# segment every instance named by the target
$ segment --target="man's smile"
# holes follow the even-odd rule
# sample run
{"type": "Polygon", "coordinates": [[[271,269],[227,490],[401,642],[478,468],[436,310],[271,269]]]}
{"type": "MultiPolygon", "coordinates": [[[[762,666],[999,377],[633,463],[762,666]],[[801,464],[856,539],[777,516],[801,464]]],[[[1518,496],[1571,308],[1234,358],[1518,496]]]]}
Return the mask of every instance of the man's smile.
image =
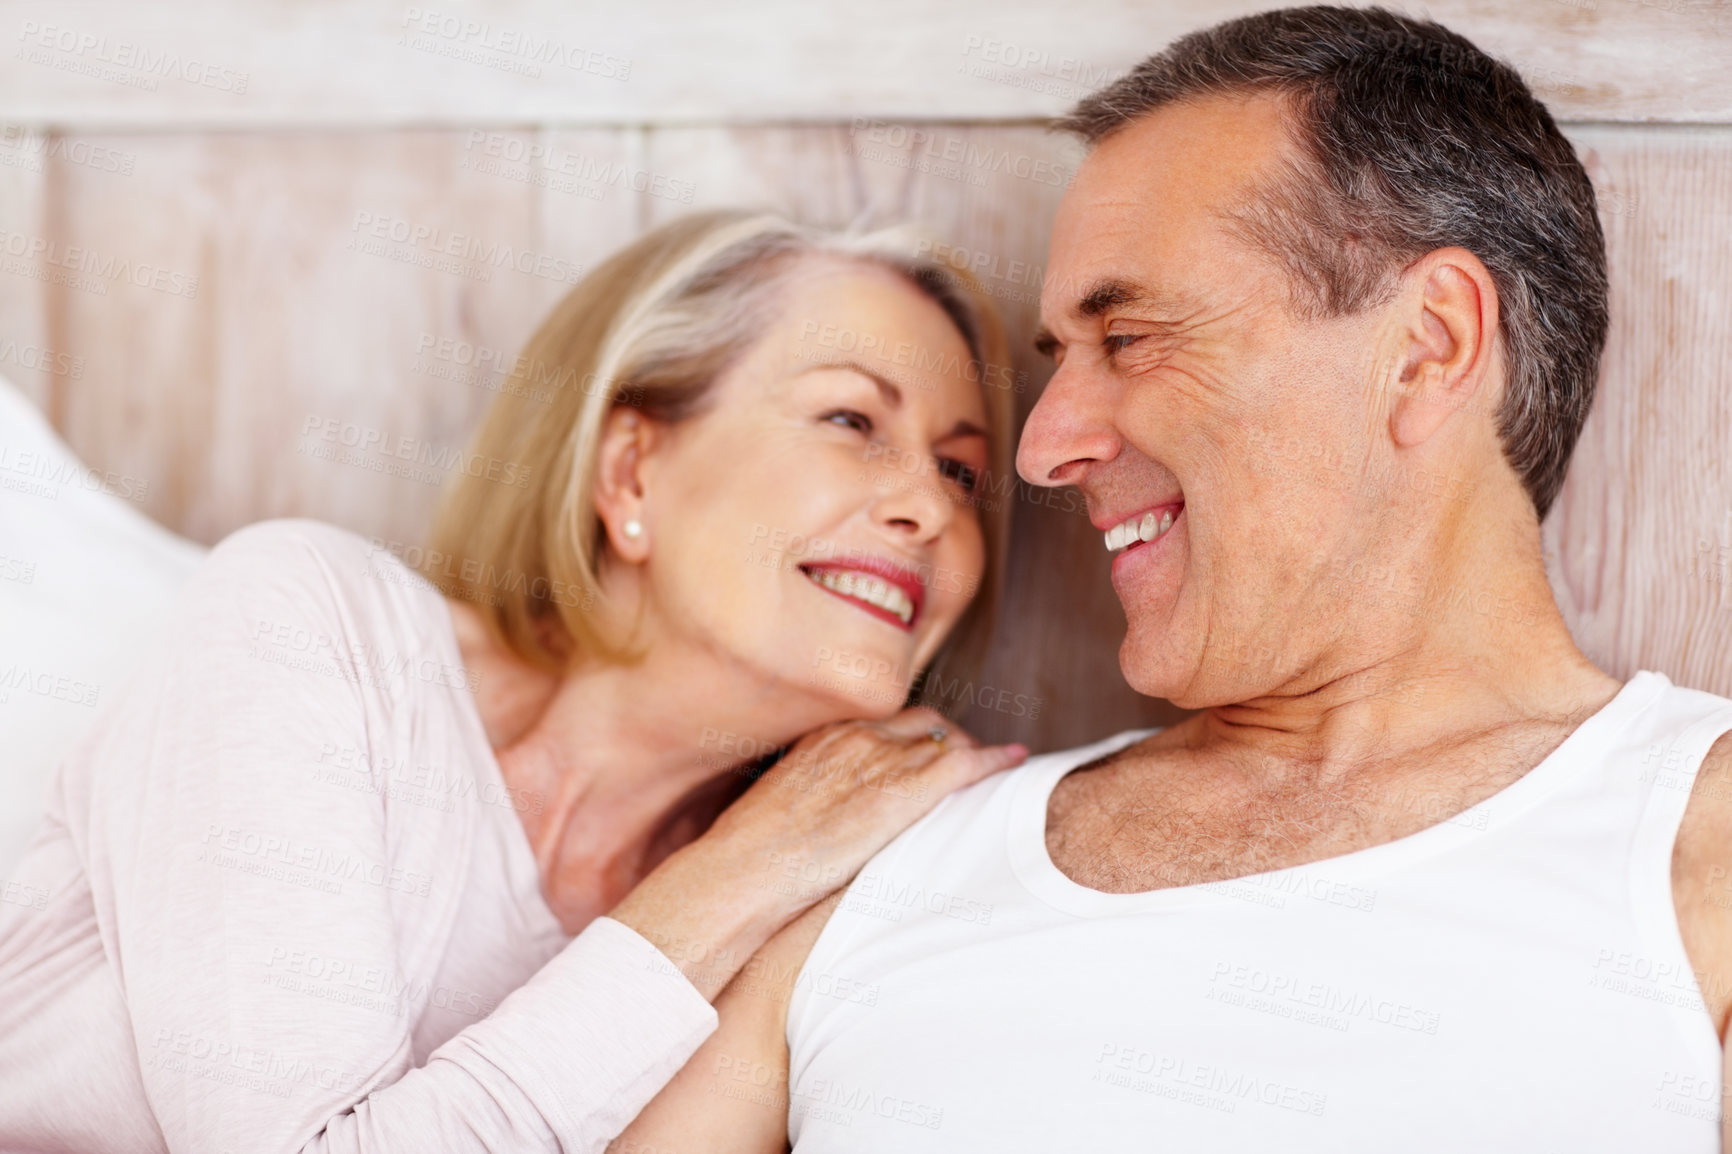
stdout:
{"type": "Polygon", "coordinates": [[[1184,506],[1183,500],[1141,510],[1126,517],[1104,532],[1105,546],[1109,552],[1118,553],[1140,544],[1152,542],[1167,533],[1184,506]]]}

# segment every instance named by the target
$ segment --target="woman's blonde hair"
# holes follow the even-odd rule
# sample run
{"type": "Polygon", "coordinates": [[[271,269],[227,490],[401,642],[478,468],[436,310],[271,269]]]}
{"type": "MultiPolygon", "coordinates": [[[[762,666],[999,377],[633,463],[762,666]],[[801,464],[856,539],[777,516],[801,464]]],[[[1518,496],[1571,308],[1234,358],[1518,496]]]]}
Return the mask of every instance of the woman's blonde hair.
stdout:
{"type": "Polygon", "coordinates": [[[490,462],[487,470],[461,470],[439,509],[421,569],[447,596],[475,603],[496,640],[535,667],[560,674],[578,654],[613,661],[631,660],[620,639],[605,635],[598,569],[606,535],[593,503],[599,446],[607,414],[618,405],[633,405],[652,420],[674,423],[699,412],[715,379],[762,335],[778,303],[778,289],[800,257],[842,257],[893,270],[945,310],[966,342],[972,361],[964,371],[981,384],[990,444],[985,494],[975,499],[986,541],[986,571],[974,601],[933,664],[953,677],[972,673],[986,649],[1003,573],[1009,521],[1010,439],[1013,419],[1008,356],[1000,322],[977,282],[965,271],[919,257],[915,236],[902,230],[828,233],[767,214],[721,211],[690,215],[644,235],[596,267],[555,306],[518,357],[470,446],[469,459],[490,462]]]}

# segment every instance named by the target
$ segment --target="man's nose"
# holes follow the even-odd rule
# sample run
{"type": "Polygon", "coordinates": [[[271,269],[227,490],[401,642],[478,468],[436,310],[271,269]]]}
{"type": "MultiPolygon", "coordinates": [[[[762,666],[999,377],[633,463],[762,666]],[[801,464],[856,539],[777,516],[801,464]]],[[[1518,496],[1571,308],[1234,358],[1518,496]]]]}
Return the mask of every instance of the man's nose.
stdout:
{"type": "Polygon", "coordinates": [[[1112,390],[1099,374],[1077,365],[1063,364],[1050,379],[1026,421],[1018,448],[1016,463],[1019,475],[1030,484],[1050,487],[1076,483],[1091,463],[1114,459],[1123,445],[1116,428],[1112,390]]]}

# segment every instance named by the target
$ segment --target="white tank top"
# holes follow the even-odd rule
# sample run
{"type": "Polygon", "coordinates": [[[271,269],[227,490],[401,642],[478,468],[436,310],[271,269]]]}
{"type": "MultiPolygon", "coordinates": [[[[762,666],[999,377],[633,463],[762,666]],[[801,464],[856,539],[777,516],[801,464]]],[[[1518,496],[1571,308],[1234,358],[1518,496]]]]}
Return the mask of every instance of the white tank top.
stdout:
{"type": "Polygon", "coordinates": [[[1717,1152],[1722,1051],[1683,948],[1669,884],[1672,847],[1696,771],[1713,740],[1732,727],[1732,702],[1641,671],[1531,772],[1480,804],[1390,843],[1301,866],[1223,881],[1124,895],[1091,890],[1062,875],[1044,849],[1047,797],[1066,772],[1152,733],[1140,730],[1032,761],[951,795],[874,858],[854,881],[800,971],[788,1013],[790,1137],[798,1154],[1198,1151],[1607,1152],[1717,1152]]]}

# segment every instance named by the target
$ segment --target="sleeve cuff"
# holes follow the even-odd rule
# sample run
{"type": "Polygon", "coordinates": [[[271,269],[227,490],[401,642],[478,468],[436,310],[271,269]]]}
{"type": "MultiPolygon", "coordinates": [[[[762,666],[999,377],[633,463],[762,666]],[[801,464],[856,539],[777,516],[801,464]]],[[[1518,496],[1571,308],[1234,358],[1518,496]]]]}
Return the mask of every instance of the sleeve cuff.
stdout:
{"type": "Polygon", "coordinates": [[[668,1082],[718,1026],[718,1012],[660,950],[627,925],[606,916],[596,918],[528,982],[506,998],[489,1018],[470,1030],[492,1061],[532,1100],[567,1152],[602,1151],[668,1082]]]}

